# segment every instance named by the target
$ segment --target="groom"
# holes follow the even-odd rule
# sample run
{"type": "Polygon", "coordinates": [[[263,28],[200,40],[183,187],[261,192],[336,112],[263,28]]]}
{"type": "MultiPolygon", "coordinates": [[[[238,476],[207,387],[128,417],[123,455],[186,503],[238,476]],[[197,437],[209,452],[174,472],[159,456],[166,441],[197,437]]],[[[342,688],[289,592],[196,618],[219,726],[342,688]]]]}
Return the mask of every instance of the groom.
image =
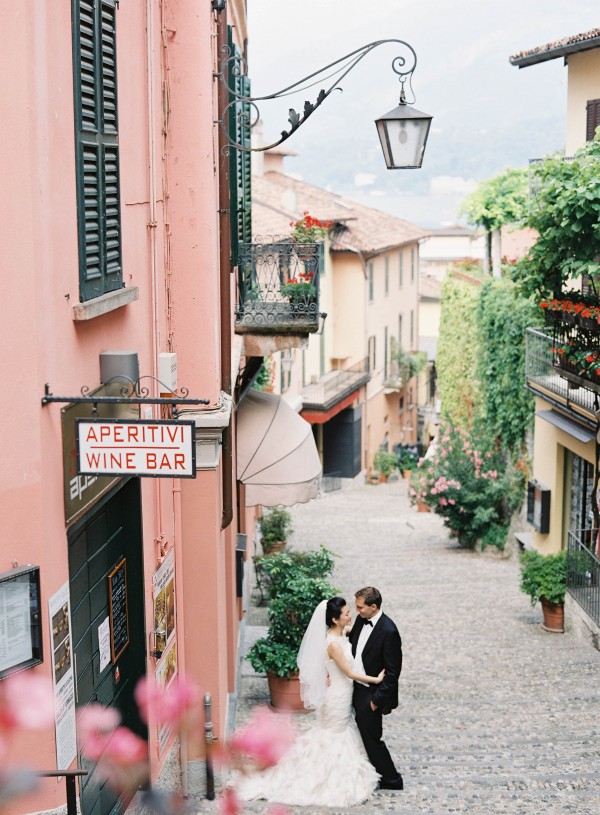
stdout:
{"type": "Polygon", "coordinates": [[[365,587],[355,593],[356,607],[358,615],[349,635],[354,659],[354,671],[375,677],[385,668],[384,680],[378,685],[365,685],[354,681],[353,702],[356,720],[369,760],[381,777],[380,789],[403,790],[403,779],[396,769],[387,747],[382,738],[382,716],[398,706],[398,682],[402,664],[402,654],[401,639],[397,628],[393,621],[381,611],[382,597],[377,588],[365,587]]]}

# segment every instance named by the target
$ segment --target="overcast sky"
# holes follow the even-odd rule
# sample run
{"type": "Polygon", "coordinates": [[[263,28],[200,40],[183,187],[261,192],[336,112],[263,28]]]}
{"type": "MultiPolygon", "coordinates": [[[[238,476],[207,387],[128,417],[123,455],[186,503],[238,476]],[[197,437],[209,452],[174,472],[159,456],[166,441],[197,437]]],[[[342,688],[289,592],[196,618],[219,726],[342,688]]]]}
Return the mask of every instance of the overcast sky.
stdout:
{"type": "MultiPolygon", "coordinates": [[[[301,154],[287,161],[286,168],[308,181],[430,227],[454,220],[458,201],[478,180],[563,146],[567,72],[561,59],[519,70],[508,63],[510,54],[600,26],[599,0],[392,0],[248,0],[249,32],[249,67],[253,95],[272,93],[370,41],[388,38],[408,40],[419,56],[413,82],[417,108],[435,116],[422,171],[385,171],[373,120],[398,104],[399,84],[390,64],[397,52],[394,45],[380,46],[342,81],[343,93],[335,93],[285,145],[301,154]]],[[[320,85],[296,99],[260,104],[266,137],[276,136],[286,125],[288,107],[302,108],[305,97],[314,101],[320,85]]]]}

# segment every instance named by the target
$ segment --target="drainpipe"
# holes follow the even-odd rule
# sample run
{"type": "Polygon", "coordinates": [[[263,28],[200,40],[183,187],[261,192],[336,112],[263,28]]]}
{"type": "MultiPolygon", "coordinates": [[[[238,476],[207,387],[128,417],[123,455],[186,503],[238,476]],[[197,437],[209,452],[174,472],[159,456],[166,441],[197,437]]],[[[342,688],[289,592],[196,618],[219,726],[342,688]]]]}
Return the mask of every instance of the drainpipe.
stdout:
{"type": "MultiPolygon", "coordinates": [[[[221,389],[232,396],[231,353],[231,336],[232,332],[231,315],[231,277],[233,270],[231,263],[229,164],[229,157],[226,153],[227,139],[222,127],[218,124],[218,143],[219,157],[218,172],[219,218],[220,318],[221,389]]],[[[233,455],[231,421],[230,425],[224,429],[222,437],[222,511],[221,528],[225,529],[231,524],[233,517],[233,455]]],[[[227,51],[227,6],[221,11],[217,12],[217,60],[227,51]]],[[[217,106],[219,119],[228,104],[228,92],[223,82],[217,80],[217,106]]]]}

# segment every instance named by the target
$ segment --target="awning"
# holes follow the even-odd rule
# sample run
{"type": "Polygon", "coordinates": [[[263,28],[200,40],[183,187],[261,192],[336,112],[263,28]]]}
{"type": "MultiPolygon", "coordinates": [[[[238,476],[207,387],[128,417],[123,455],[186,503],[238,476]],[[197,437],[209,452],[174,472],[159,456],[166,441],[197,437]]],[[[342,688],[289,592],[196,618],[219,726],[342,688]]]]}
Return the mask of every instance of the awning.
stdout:
{"type": "Polygon", "coordinates": [[[265,506],[288,505],[305,502],[317,496],[319,489],[321,473],[321,464],[310,424],[300,417],[286,401],[277,395],[251,390],[239,406],[237,413],[237,462],[238,478],[245,486],[245,502],[247,506],[261,505],[265,506]]]}
{"type": "Polygon", "coordinates": [[[594,439],[594,432],[586,428],[555,410],[542,410],[536,411],[536,415],[560,429],[583,443],[588,443],[594,439]]]}

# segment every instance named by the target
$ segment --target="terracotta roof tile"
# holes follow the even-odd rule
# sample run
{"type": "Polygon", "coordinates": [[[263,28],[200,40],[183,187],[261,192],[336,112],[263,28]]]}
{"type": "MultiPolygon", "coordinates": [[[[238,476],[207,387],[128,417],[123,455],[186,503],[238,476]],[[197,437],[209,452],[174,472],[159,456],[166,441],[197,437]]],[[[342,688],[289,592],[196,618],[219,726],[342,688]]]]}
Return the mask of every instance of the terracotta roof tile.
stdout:
{"type": "Polygon", "coordinates": [[[335,225],[331,235],[331,247],[333,251],[359,251],[365,254],[375,254],[389,248],[416,241],[427,236],[429,232],[414,224],[350,200],[331,192],[277,172],[269,172],[262,176],[253,176],[253,201],[252,212],[254,237],[289,235],[291,229],[290,222],[299,218],[306,211],[320,220],[333,221],[335,225]]]}
{"type": "Polygon", "coordinates": [[[600,28],[595,28],[590,31],[573,35],[527,50],[522,51],[510,57],[511,64],[521,67],[553,59],[579,51],[586,50],[600,46],[600,28]]]}

